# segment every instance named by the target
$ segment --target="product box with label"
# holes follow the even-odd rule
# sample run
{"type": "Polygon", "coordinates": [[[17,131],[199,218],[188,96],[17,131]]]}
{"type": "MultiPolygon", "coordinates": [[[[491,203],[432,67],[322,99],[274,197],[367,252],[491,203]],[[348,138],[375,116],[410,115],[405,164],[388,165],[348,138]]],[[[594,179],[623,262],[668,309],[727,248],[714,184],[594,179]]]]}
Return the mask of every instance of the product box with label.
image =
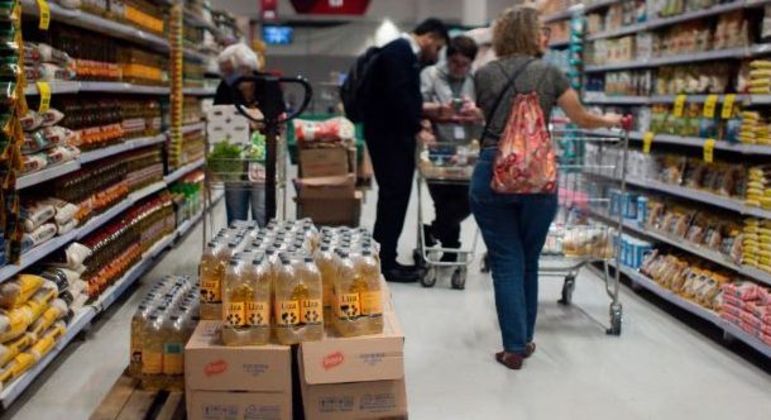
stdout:
{"type": "Polygon", "coordinates": [[[299,151],[300,176],[304,178],[322,177],[333,176],[346,175],[354,171],[350,163],[350,157],[349,148],[345,147],[326,147],[324,148],[301,148],[299,151]]]}
{"type": "Polygon", "coordinates": [[[291,352],[288,346],[273,345],[240,347],[230,347],[222,344],[219,331],[220,321],[201,321],[188,342],[185,351],[185,372],[186,400],[189,419],[215,419],[248,418],[273,419],[279,420],[292,419],[292,383],[291,352]]]}
{"type": "Polygon", "coordinates": [[[306,419],[342,419],[399,418],[407,416],[407,402],[404,369],[404,336],[395,314],[387,303],[384,315],[384,330],[382,334],[346,338],[327,335],[322,341],[302,343],[299,351],[300,380],[306,419]]]}
{"type": "Polygon", "coordinates": [[[297,196],[304,199],[321,199],[344,198],[355,198],[356,188],[356,178],[354,174],[347,175],[309,178],[299,178],[294,180],[297,191],[297,196]]]}
{"type": "Polygon", "coordinates": [[[362,193],[356,190],[353,197],[345,198],[318,198],[296,197],[298,218],[310,218],[318,225],[337,226],[342,225],[355,227],[359,225],[362,202],[362,193]]]}

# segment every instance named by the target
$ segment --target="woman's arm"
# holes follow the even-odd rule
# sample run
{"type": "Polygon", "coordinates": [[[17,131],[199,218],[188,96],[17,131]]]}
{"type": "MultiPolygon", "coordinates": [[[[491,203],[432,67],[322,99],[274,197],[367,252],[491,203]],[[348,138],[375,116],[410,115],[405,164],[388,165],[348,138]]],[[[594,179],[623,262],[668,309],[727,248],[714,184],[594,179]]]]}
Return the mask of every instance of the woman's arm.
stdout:
{"type": "Polygon", "coordinates": [[[622,115],[609,113],[609,114],[600,115],[590,112],[580,103],[577,92],[573,89],[569,87],[558,99],[558,104],[565,112],[572,122],[583,128],[590,129],[621,126],[622,115]]]}

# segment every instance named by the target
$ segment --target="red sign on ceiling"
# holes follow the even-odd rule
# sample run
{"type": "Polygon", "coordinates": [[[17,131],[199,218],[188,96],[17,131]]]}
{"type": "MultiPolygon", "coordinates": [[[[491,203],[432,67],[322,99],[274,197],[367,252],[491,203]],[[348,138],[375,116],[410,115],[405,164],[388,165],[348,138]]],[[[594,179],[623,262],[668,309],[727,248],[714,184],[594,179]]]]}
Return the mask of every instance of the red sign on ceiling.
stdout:
{"type": "Polygon", "coordinates": [[[276,20],[278,17],[278,0],[261,0],[261,14],[263,20],[276,20]]]}
{"type": "Polygon", "coordinates": [[[297,13],[302,14],[340,15],[364,15],[369,7],[370,0],[291,0],[292,3],[297,13]]]}

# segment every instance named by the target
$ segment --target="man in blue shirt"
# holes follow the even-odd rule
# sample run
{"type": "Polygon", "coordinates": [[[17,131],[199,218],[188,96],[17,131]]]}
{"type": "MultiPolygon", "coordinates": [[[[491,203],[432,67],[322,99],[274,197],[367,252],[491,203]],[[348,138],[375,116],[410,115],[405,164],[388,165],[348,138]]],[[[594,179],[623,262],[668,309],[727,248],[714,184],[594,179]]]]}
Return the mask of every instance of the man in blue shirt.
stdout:
{"type": "Polygon", "coordinates": [[[384,46],[373,64],[372,73],[372,87],[363,113],[365,136],[379,189],[376,220],[373,235],[381,246],[381,263],[385,280],[399,282],[413,282],[418,280],[419,272],[414,266],[403,266],[396,261],[398,240],[403,227],[412,187],[415,165],[416,136],[421,130],[421,123],[423,102],[420,87],[420,67],[436,63],[440,50],[448,43],[447,29],[441,21],[432,18],[420,23],[412,33],[406,34],[384,46]]]}

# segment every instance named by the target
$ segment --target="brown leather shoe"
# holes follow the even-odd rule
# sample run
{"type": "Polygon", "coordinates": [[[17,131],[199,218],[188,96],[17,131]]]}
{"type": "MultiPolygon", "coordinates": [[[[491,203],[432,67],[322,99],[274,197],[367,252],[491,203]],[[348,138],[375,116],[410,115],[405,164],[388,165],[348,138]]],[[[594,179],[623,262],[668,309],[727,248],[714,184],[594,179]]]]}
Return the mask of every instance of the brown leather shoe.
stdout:
{"type": "Polygon", "coordinates": [[[524,358],[522,355],[516,353],[500,352],[495,355],[496,360],[508,368],[513,370],[517,370],[521,369],[523,364],[524,358]]]}
{"type": "Polygon", "coordinates": [[[530,342],[528,343],[527,343],[524,350],[523,355],[524,358],[529,358],[536,350],[536,346],[535,342],[530,342]]]}

